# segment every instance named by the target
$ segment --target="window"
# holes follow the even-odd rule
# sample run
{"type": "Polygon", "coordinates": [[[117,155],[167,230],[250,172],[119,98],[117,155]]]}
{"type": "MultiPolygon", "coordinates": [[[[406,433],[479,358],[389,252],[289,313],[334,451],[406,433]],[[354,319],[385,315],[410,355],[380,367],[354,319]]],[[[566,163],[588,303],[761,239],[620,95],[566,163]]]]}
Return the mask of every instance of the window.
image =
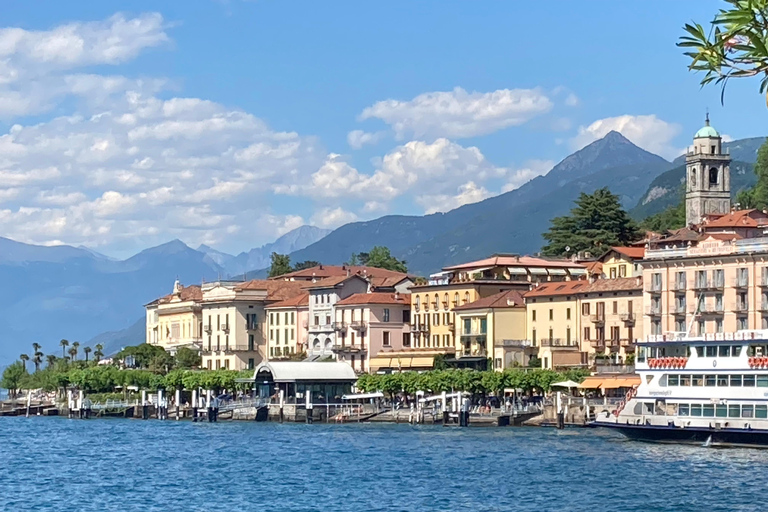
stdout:
{"type": "Polygon", "coordinates": [[[715,413],[715,409],[714,404],[708,404],[704,403],[702,407],[702,412],[704,417],[714,417],[715,413]]]}
{"type": "Polygon", "coordinates": [[[433,325],[438,326],[440,325],[440,314],[438,313],[434,313],[433,316],[433,325]]]}
{"type": "Polygon", "coordinates": [[[719,346],[718,349],[718,357],[730,357],[730,346],[719,346]]]}
{"type": "Polygon", "coordinates": [[[755,387],[755,375],[744,375],[743,378],[743,387],[755,387]]]}
{"type": "Polygon", "coordinates": [[[721,319],[716,319],[715,325],[716,327],[716,332],[718,333],[722,333],[723,331],[723,320],[721,319]]]}
{"type": "Polygon", "coordinates": [[[487,318],[481,318],[480,321],[480,334],[484,334],[483,335],[487,334],[487,318]]]}
{"type": "Polygon", "coordinates": [[[742,376],[740,375],[730,375],[730,386],[733,387],[741,387],[742,385],[742,376]]]}
{"type": "Polygon", "coordinates": [[[727,405],[723,404],[717,404],[716,407],[716,417],[720,417],[722,418],[727,417],[727,405]]]}
{"type": "Polygon", "coordinates": [[[229,369],[230,365],[230,363],[229,359],[226,359],[224,363],[225,363],[224,367],[226,368],[224,369],[229,369]]]}
{"type": "Polygon", "coordinates": [[[383,334],[383,346],[387,347],[391,346],[390,343],[390,332],[386,331],[384,331],[383,334]]]}
{"type": "Polygon", "coordinates": [[[756,378],[757,387],[768,387],[768,375],[757,375],[756,378]]]}
{"type": "Polygon", "coordinates": [[[718,169],[713,167],[709,171],[709,183],[710,185],[714,185],[718,184],[719,180],[719,174],[718,169]]]}
{"type": "Polygon", "coordinates": [[[402,341],[403,347],[409,347],[411,346],[411,342],[410,333],[402,333],[402,341]]]}
{"type": "Polygon", "coordinates": [[[754,408],[754,417],[764,419],[768,418],[768,405],[755,405],[754,408]]]}
{"type": "Polygon", "coordinates": [[[589,315],[590,313],[590,304],[588,303],[583,303],[582,306],[582,315],[589,315]]]}
{"type": "Polygon", "coordinates": [[[206,364],[208,370],[211,370],[212,368],[212,360],[209,359],[207,362],[207,366],[206,364]]]}
{"type": "Polygon", "coordinates": [[[275,340],[278,345],[280,342],[280,330],[277,330],[275,331],[276,335],[276,340],[275,340]]]}
{"type": "Polygon", "coordinates": [[[691,384],[691,376],[689,375],[680,375],[680,386],[690,386],[691,384]]]}
{"type": "Polygon", "coordinates": [[[626,277],[627,273],[627,269],[626,265],[621,265],[619,268],[619,277],[626,277]]]}
{"type": "Polygon", "coordinates": [[[438,347],[439,345],[439,335],[433,335],[433,347],[438,347]]]}
{"type": "Polygon", "coordinates": [[[284,340],[285,344],[288,344],[289,338],[289,329],[285,329],[284,334],[284,340]]]}
{"type": "Polygon", "coordinates": [[[719,288],[724,286],[724,273],[723,269],[716,269],[714,272],[714,280],[715,286],[719,288]]]}
{"type": "Polygon", "coordinates": [[[705,376],[705,386],[712,387],[716,386],[716,376],[717,375],[709,374],[705,376]]]}
{"type": "Polygon", "coordinates": [[[464,297],[463,304],[464,304],[468,303],[470,299],[470,295],[469,292],[465,292],[464,297]]]}
{"type": "Polygon", "coordinates": [[[585,327],[584,330],[584,340],[591,340],[590,329],[589,327],[585,327]]]}
{"type": "Polygon", "coordinates": [[[746,418],[752,418],[753,416],[753,412],[754,408],[753,405],[742,405],[741,408],[741,417],[746,418]]]}
{"type": "Polygon", "coordinates": [[[248,337],[248,349],[249,351],[253,351],[254,349],[254,336],[253,334],[249,334],[248,337]]]}
{"type": "Polygon", "coordinates": [[[220,343],[220,335],[217,335],[217,339],[216,348],[217,351],[220,351],[221,348],[220,343]]]}
{"type": "Polygon", "coordinates": [[[550,321],[553,320],[553,309],[549,309],[549,319],[550,321]]]}
{"type": "Polygon", "coordinates": [[[673,374],[668,376],[668,386],[678,386],[679,384],[679,375],[673,374]]]}
{"type": "Polygon", "coordinates": [[[419,311],[420,307],[420,297],[418,296],[416,296],[415,301],[415,307],[416,311],[419,311]]]}
{"type": "Polygon", "coordinates": [[[620,338],[620,328],[617,326],[611,326],[610,330],[611,336],[611,340],[615,341],[613,342],[618,342],[620,338]]]}
{"type": "Polygon", "coordinates": [[[536,311],[534,308],[532,311],[532,321],[536,321],[536,311]]]}
{"type": "Polygon", "coordinates": [[[553,334],[553,330],[551,327],[549,330],[549,338],[550,342],[554,339],[553,334]]]}
{"type": "Polygon", "coordinates": [[[567,308],[566,311],[566,319],[569,320],[571,319],[571,308],[567,308]]]}
{"type": "Polygon", "coordinates": [[[692,416],[701,417],[702,415],[702,405],[700,404],[691,404],[690,409],[690,415],[692,416]]]}
{"type": "Polygon", "coordinates": [[[707,346],[706,349],[706,357],[716,357],[717,346],[707,346]]]}
{"type": "Polygon", "coordinates": [[[383,321],[385,322],[389,322],[390,320],[390,309],[388,308],[384,308],[383,313],[383,321]]]}
{"type": "Polygon", "coordinates": [[[681,416],[688,416],[689,414],[689,405],[687,404],[680,404],[678,410],[678,415],[681,416]]]}
{"type": "Polygon", "coordinates": [[[728,407],[728,416],[732,418],[736,418],[740,417],[740,405],[738,404],[729,404],[728,407]]]}
{"type": "MultiPolygon", "coordinates": [[[[534,346],[536,346],[537,342],[537,333],[535,328],[533,329],[532,330],[532,334],[531,339],[533,347],[534,346]]],[[[767,374],[766,379],[768,379],[768,375],[767,374]]]]}
{"type": "Polygon", "coordinates": [[[617,271],[616,267],[612,267],[610,270],[610,278],[613,279],[617,278],[617,271]]]}
{"type": "Polygon", "coordinates": [[[613,301],[612,304],[612,313],[615,314],[613,315],[618,314],[618,301],[613,301]]]}
{"type": "Polygon", "coordinates": [[[727,387],[728,385],[729,379],[728,375],[717,375],[717,386],[720,387],[727,387]]]}
{"type": "Polygon", "coordinates": [[[566,344],[569,345],[570,345],[571,339],[571,327],[569,326],[567,326],[566,331],[566,344]]]}

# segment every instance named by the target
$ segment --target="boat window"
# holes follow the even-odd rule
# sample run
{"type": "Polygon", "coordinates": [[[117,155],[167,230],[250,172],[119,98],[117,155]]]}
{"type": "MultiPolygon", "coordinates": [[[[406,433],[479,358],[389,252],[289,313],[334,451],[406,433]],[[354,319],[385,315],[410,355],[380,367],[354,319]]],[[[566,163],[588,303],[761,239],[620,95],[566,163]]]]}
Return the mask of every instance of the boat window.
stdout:
{"type": "Polygon", "coordinates": [[[731,353],[732,357],[739,357],[741,353],[742,347],[743,346],[732,346],[732,350],[731,353]]]}
{"type": "Polygon", "coordinates": [[[678,415],[681,416],[688,416],[689,414],[689,405],[687,404],[679,404],[678,409],[678,415]]]}
{"type": "Polygon", "coordinates": [[[638,402],[636,402],[634,406],[634,408],[633,413],[636,415],[641,415],[642,413],[642,403],[638,402]]]}
{"type": "Polygon", "coordinates": [[[679,384],[679,375],[669,375],[668,378],[668,386],[678,386],[679,384]]]}
{"type": "Polygon", "coordinates": [[[693,416],[702,416],[702,405],[700,404],[691,404],[690,409],[690,415],[693,416]]]}
{"type": "Polygon", "coordinates": [[[730,386],[733,387],[741,387],[742,383],[742,376],[740,375],[731,375],[730,378],[730,386]]]}
{"type": "Polygon", "coordinates": [[[691,384],[691,376],[689,375],[680,375],[680,386],[690,386],[691,384]]]}
{"type": "Polygon", "coordinates": [[[697,346],[696,348],[695,346],[696,353],[698,357],[704,357],[704,347],[702,346],[697,346]]]}
{"type": "Polygon", "coordinates": [[[752,418],[753,416],[753,405],[742,405],[741,412],[741,416],[744,418],[752,418]]]}
{"type": "Polygon", "coordinates": [[[743,378],[743,386],[746,387],[754,387],[755,385],[755,375],[744,375],[743,378]]]}
{"type": "Polygon", "coordinates": [[[692,378],[692,385],[695,386],[703,386],[704,384],[704,380],[703,375],[693,375],[692,378]]]}
{"type": "Polygon", "coordinates": [[[652,402],[644,402],[644,409],[643,414],[650,415],[652,415],[654,410],[654,403],[652,402]]]}
{"type": "Polygon", "coordinates": [[[755,418],[760,418],[764,419],[768,418],[768,405],[755,405],[754,410],[754,414],[755,418]]]}
{"type": "Polygon", "coordinates": [[[647,347],[640,347],[638,353],[637,361],[640,362],[645,362],[646,358],[647,347]]]}
{"type": "Polygon", "coordinates": [[[727,387],[728,385],[728,376],[726,375],[718,375],[717,378],[717,386],[720,387],[727,387]]]}
{"type": "Polygon", "coordinates": [[[712,374],[710,374],[705,376],[705,386],[715,386],[716,384],[716,375],[712,374]]]}
{"type": "Polygon", "coordinates": [[[736,418],[740,417],[740,405],[738,404],[730,404],[728,407],[728,415],[729,417],[736,418]]]}
{"type": "Polygon", "coordinates": [[[716,357],[716,353],[717,347],[715,346],[707,346],[706,349],[706,357],[716,357]]]}
{"type": "Polygon", "coordinates": [[[705,417],[714,417],[715,412],[714,414],[715,409],[714,404],[704,404],[702,409],[704,418],[705,417]]]}
{"type": "Polygon", "coordinates": [[[723,404],[717,404],[716,407],[716,417],[720,417],[722,418],[727,417],[727,405],[723,404]]]}
{"type": "Polygon", "coordinates": [[[719,346],[718,349],[718,356],[721,357],[730,357],[730,346],[724,346],[719,346]]]}
{"type": "Polygon", "coordinates": [[[768,387],[768,375],[757,375],[756,379],[757,385],[757,387],[768,387]]]}

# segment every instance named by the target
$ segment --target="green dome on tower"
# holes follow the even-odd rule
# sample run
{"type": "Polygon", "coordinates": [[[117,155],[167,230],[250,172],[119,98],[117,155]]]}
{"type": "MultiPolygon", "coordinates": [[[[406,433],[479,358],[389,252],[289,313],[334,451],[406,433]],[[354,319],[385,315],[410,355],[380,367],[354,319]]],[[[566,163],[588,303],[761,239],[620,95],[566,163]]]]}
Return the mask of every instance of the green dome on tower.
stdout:
{"type": "Polygon", "coordinates": [[[707,113],[705,122],[705,126],[696,132],[694,138],[719,138],[720,136],[718,132],[710,125],[709,117],[707,113]]]}

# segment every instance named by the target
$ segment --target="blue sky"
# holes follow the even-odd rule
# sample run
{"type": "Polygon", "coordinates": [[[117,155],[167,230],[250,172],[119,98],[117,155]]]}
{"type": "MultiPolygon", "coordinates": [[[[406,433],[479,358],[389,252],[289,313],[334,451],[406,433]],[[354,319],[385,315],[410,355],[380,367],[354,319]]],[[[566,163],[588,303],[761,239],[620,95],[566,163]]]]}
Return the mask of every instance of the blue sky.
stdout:
{"type": "Polygon", "coordinates": [[[235,253],[264,243],[306,222],[327,228],[392,213],[419,214],[442,211],[518,187],[575,150],[616,128],[637,144],[670,159],[681,152],[700,125],[707,106],[716,127],[731,138],[765,135],[765,103],[752,80],[730,84],[722,108],[717,87],[702,89],[675,43],[685,22],[709,20],[723,2],[698,0],[667,2],[543,2],[533,5],[516,2],[292,2],[234,1],[82,3],[43,2],[5,4],[0,32],[0,234],[25,242],[83,244],[110,255],[123,256],[174,238],[235,253]]]}

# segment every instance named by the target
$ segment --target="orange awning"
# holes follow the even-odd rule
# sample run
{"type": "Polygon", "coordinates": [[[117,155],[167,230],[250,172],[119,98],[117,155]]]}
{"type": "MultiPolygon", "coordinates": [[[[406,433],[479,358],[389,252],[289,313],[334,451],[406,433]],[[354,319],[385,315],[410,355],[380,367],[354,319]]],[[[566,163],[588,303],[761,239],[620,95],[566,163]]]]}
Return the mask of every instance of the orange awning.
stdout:
{"type": "Polygon", "coordinates": [[[587,376],[583,382],[579,384],[579,388],[586,389],[595,389],[600,388],[602,384],[604,379],[602,377],[592,376],[587,376]]]}

